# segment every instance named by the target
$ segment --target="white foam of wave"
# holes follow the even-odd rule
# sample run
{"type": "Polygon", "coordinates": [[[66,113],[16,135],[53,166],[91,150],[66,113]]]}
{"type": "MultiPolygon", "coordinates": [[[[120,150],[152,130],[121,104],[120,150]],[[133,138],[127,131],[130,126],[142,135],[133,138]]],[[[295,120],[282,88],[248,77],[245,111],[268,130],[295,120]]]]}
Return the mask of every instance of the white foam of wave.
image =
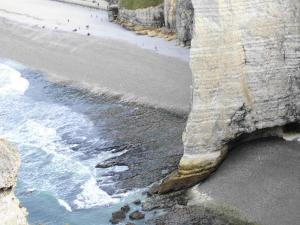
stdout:
{"type": "Polygon", "coordinates": [[[59,204],[60,205],[66,209],[67,211],[72,212],[72,208],[71,207],[65,200],[61,199],[57,199],[57,200],[59,204]]]}
{"type": "Polygon", "coordinates": [[[96,180],[93,177],[81,186],[82,191],[81,193],[77,195],[77,199],[74,200],[74,204],[76,205],[78,209],[82,209],[91,208],[96,206],[100,206],[114,204],[119,202],[119,199],[113,198],[105,192],[98,187],[96,180]]]}
{"type": "MultiPolygon", "coordinates": [[[[68,144],[63,140],[59,128],[64,130],[63,134],[70,132],[75,137],[77,136],[76,131],[78,125],[88,133],[93,130],[93,123],[87,118],[81,114],[77,113],[62,105],[50,104],[47,102],[36,102],[28,98],[24,95],[17,99],[11,99],[10,97],[0,109],[10,109],[0,120],[0,121],[6,125],[4,130],[0,128],[0,136],[9,140],[19,145],[19,149],[22,149],[22,158],[24,162],[29,160],[31,165],[31,171],[27,170],[21,171],[24,179],[38,190],[45,190],[53,193],[58,200],[59,204],[68,210],[76,208],[80,209],[113,204],[121,200],[111,196],[98,187],[95,175],[94,166],[97,162],[105,160],[114,156],[124,154],[127,150],[118,153],[106,152],[90,159],[82,161],[80,156],[84,153],[74,151],[70,148],[75,144],[68,144]],[[74,187],[80,187],[79,192],[74,193],[74,187]],[[47,177],[48,180],[40,179],[41,175],[47,177]],[[8,107],[11,104],[10,99],[14,101],[13,107],[8,107]],[[69,199],[71,206],[66,202],[62,199],[69,199]],[[69,126],[70,130],[63,128],[63,126],[69,126]],[[17,119],[9,115],[18,115],[17,119]]],[[[0,64],[2,73],[0,73],[0,98],[2,93],[11,93],[16,92],[21,94],[25,92],[29,85],[28,81],[21,77],[20,73],[8,66],[0,64]]],[[[129,169],[126,167],[117,167],[112,169],[118,171],[123,171],[129,169]]],[[[80,136],[80,142],[86,139],[86,136],[80,136]]],[[[98,142],[98,137],[94,140],[88,140],[98,142]]]]}
{"type": "Polygon", "coordinates": [[[4,96],[14,94],[19,94],[21,95],[25,93],[29,86],[29,81],[24,78],[21,75],[18,71],[6,65],[2,64],[0,64],[0,96],[4,96]]]}
{"type": "MultiPolygon", "coordinates": [[[[74,204],[80,209],[116,203],[118,200],[111,197],[97,186],[96,180],[90,168],[76,159],[80,153],[72,151],[66,146],[62,145],[60,137],[54,128],[48,127],[42,124],[42,121],[28,120],[17,127],[13,131],[6,133],[5,137],[15,142],[20,142],[24,145],[40,149],[49,155],[52,155],[51,162],[52,165],[43,165],[44,169],[41,169],[40,173],[47,173],[47,168],[51,169],[54,172],[53,177],[49,174],[48,180],[53,179],[57,182],[59,182],[55,176],[54,169],[58,175],[58,173],[72,173],[72,178],[67,182],[77,185],[83,182],[81,186],[80,185],[81,191],[76,197],[74,204]],[[18,137],[17,140],[13,138],[18,137]]],[[[39,188],[46,190],[50,190],[58,195],[57,197],[63,197],[70,194],[71,188],[69,190],[66,186],[64,190],[59,190],[55,187],[57,184],[56,182],[54,186],[50,181],[44,181],[40,184],[39,188]]],[[[72,208],[65,203],[62,199],[58,198],[59,203],[68,210],[72,208]]],[[[29,154],[29,158],[32,151],[29,151],[24,154],[29,154]]],[[[34,179],[36,183],[38,183],[38,179],[34,179]]],[[[39,161],[37,167],[40,163],[39,161]]]]}
{"type": "Polygon", "coordinates": [[[127,166],[113,166],[115,167],[111,167],[107,170],[109,171],[116,172],[116,173],[123,172],[129,169],[129,167],[127,166]]]}
{"type": "Polygon", "coordinates": [[[28,188],[27,190],[26,188],[26,193],[31,193],[37,190],[34,188],[28,188]]]}

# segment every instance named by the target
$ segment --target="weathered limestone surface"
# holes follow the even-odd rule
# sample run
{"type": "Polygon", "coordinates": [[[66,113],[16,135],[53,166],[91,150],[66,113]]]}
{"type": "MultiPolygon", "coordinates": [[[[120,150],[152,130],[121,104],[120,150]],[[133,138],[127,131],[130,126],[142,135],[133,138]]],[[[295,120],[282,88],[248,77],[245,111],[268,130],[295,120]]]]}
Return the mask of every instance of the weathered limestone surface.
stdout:
{"type": "Polygon", "coordinates": [[[139,24],[144,26],[153,27],[162,27],[164,23],[164,5],[163,4],[154,7],[150,7],[142,9],[131,10],[123,8],[119,8],[119,18],[123,20],[125,20],[134,24],[139,24]]]}
{"type": "Polygon", "coordinates": [[[17,151],[5,141],[0,139],[0,219],[0,225],[28,225],[26,217],[27,213],[25,208],[21,207],[20,203],[14,194],[14,188],[16,184],[17,173],[20,165],[20,159],[17,151]]]}
{"type": "Polygon", "coordinates": [[[176,6],[177,0],[164,0],[164,11],[165,27],[171,31],[174,32],[176,31],[176,6]]]}
{"type": "Polygon", "coordinates": [[[190,46],[193,35],[194,15],[194,10],[193,5],[191,0],[177,0],[176,9],[176,31],[177,35],[178,43],[183,46],[190,46]]]}
{"type": "Polygon", "coordinates": [[[273,0],[269,1],[263,0],[234,0],[230,1],[204,0],[193,0],[195,12],[195,29],[191,52],[191,66],[193,73],[193,105],[183,137],[184,145],[184,154],[180,163],[178,173],[166,179],[161,187],[160,192],[166,192],[190,186],[200,181],[214,171],[226,154],[230,142],[244,134],[250,134],[259,129],[262,136],[264,130],[270,132],[270,128],[277,127],[272,134],[277,133],[278,128],[287,124],[300,122],[300,0],[273,0]]]}

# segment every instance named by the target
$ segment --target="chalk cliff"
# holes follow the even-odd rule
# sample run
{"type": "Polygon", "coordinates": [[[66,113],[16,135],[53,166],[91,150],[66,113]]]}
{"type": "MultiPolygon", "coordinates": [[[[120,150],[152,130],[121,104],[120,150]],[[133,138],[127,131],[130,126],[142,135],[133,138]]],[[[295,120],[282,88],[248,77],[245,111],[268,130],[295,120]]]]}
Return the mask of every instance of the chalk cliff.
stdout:
{"type": "Polygon", "coordinates": [[[176,31],[176,4],[177,0],[164,0],[164,13],[165,27],[171,31],[174,32],[176,31]]]}
{"type": "Polygon", "coordinates": [[[0,139],[0,219],[0,225],[28,225],[26,218],[27,213],[25,208],[20,205],[20,203],[14,194],[14,190],[16,183],[17,174],[20,164],[20,159],[17,151],[10,145],[5,141],[0,139]]]}
{"type": "Polygon", "coordinates": [[[194,18],[194,10],[193,5],[191,0],[177,0],[176,7],[176,31],[178,43],[183,46],[190,46],[193,34],[194,18]]]}
{"type": "MultiPolygon", "coordinates": [[[[108,10],[108,16],[110,22],[116,21],[124,27],[134,31],[138,31],[137,34],[142,35],[156,36],[163,37],[169,41],[177,38],[177,43],[182,46],[190,46],[193,33],[194,15],[194,11],[193,6],[191,0],[166,0],[162,1],[163,3],[156,6],[134,9],[127,9],[121,4],[121,0],[107,0],[109,5],[108,10]],[[147,32],[140,27],[140,25],[153,30],[153,28],[158,28],[158,32],[147,32]],[[132,27],[138,25],[136,30],[132,27]],[[172,38],[167,35],[170,34],[172,38]]],[[[147,0],[144,0],[140,2],[147,2],[147,0]]]]}
{"type": "Polygon", "coordinates": [[[259,136],[266,135],[280,135],[280,128],[287,124],[300,122],[300,0],[274,0],[270,1],[260,0],[235,0],[231,1],[201,0],[193,0],[195,15],[195,27],[191,53],[191,67],[193,74],[193,105],[183,137],[184,145],[184,154],[180,162],[178,171],[165,180],[159,190],[162,193],[192,186],[213,172],[225,156],[233,140],[244,136],[249,137],[255,133],[259,136]]]}
{"type": "Polygon", "coordinates": [[[164,6],[165,5],[161,4],[157,6],[138,9],[133,10],[124,8],[125,7],[120,7],[119,10],[118,18],[130,22],[130,23],[142,25],[148,27],[162,27],[164,22],[164,6]]]}

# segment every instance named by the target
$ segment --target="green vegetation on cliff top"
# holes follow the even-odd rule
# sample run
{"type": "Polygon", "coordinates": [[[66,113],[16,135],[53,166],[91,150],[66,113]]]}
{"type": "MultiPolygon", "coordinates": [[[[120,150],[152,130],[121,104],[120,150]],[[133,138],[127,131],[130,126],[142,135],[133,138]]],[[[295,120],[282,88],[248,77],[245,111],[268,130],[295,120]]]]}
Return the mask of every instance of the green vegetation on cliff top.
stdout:
{"type": "Polygon", "coordinates": [[[156,6],[164,2],[162,1],[164,0],[121,0],[121,6],[127,9],[136,10],[134,9],[148,8],[146,7],[156,6]]]}

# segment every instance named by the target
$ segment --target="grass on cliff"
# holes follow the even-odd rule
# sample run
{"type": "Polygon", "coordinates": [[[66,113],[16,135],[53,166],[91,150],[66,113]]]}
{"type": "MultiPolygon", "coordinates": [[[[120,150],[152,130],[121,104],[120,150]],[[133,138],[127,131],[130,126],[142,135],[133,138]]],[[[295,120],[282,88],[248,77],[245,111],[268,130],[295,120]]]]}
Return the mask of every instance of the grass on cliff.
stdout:
{"type": "Polygon", "coordinates": [[[145,8],[153,6],[156,6],[164,2],[162,1],[164,0],[121,0],[121,6],[127,9],[131,9],[132,10],[145,8]]]}

